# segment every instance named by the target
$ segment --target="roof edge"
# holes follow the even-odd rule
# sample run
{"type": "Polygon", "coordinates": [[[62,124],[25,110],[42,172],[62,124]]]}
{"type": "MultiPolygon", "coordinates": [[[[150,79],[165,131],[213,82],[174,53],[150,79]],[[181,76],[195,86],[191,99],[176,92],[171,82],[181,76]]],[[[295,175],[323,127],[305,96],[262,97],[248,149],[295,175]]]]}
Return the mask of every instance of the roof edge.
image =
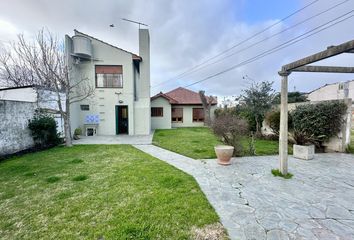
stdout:
{"type": "Polygon", "coordinates": [[[117,49],[123,51],[132,55],[133,60],[135,60],[142,61],[142,57],[134,53],[123,49],[111,44],[97,38],[87,34],[79,31],[76,29],[74,29],[74,33],[77,34],[77,33],[80,34],[84,35],[93,39],[100,42],[117,49]]]}

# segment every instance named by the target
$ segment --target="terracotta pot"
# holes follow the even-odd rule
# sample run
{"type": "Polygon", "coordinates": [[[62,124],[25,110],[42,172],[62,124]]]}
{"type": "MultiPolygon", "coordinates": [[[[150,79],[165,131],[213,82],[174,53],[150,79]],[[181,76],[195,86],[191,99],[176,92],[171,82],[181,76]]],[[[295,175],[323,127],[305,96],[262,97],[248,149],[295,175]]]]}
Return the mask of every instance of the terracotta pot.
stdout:
{"type": "Polygon", "coordinates": [[[233,155],[234,149],[234,147],[232,146],[219,145],[214,147],[216,155],[217,155],[218,163],[218,164],[223,165],[231,165],[230,160],[233,155]]]}

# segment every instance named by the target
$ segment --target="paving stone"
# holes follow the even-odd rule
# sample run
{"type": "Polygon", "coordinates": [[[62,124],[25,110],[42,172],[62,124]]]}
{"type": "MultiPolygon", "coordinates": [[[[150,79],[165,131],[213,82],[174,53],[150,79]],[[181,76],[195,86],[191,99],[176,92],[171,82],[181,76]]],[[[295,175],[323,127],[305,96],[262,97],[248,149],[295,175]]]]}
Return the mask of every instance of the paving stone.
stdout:
{"type": "Polygon", "coordinates": [[[170,164],[175,167],[193,176],[220,217],[221,221],[227,230],[231,239],[309,239],[313,240],[320,239],[354,239],[354,155],[333,153],[334,154],[317,154],[313,160],[307,162],[289,157],[289,171],[295,175],[292,179],[287,180],[271,175],[271,169],[278,167],[278,156],[270,156],[234,158],[231,165],[226,167],[218,165],[216,160],[209,160],[197,161],[189,158],[152,145],[134,145],[139,149],[170,164]]]}
{"type": "Polygon", "coordinates": [[[284,231],[280,230],[271,230],[267,232],[267,240],[287,240],[289,239],[289,235],[284,231]]]}
{"type": "Polygon", "coordinates": [[[253,240],[259,240],[266,239],[266,233],[264,229],[260,225],[255,223],[256,224],[249,224],[244,227],[244,231],[246,238],[246,239],[253,240]]]}
{"type": "Polygon", "coordinates": [[[326,217],[329,218],[339,219],[344,220],[354,220],[354,215],[349,212],[351,211],[349,211],[343,207],[337,206],[328,206],[326,213],[326,217]]]}

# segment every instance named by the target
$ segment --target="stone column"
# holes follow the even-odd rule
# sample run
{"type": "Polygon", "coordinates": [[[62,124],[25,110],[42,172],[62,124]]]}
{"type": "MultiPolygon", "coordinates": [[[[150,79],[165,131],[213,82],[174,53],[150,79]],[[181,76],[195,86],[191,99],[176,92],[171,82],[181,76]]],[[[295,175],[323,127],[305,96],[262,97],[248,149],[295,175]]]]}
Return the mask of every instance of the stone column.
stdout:
{"type": "Polygon", "coordinates": [[[281,97],[280,118],[280,123],[279,144],[279,155],[280,165],[279,169],[282,174],[286,175],[288,172],[288,75],[291,73],[285,72],[281,72],[278,74],[282,77],[281,82],[281,97]]]}

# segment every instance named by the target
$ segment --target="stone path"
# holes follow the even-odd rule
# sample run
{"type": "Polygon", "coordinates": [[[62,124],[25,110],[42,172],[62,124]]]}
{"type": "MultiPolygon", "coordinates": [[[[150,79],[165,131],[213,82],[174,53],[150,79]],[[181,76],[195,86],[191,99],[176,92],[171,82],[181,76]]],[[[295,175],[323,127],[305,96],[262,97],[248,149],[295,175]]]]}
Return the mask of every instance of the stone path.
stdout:
{"type": "Polygon", "coordinates": [[[142,145],[146,144],[150,144],[152,143],[153,133],[149,135],[113,135],[85,136],[81,136],[79,140],[74,140],[73,143],[74,145],[87,144],[131,144],[138,145],[142,144],[142,145]]]}
{"type": "Polygon", "coordinates": [[[312,161],[305,161],[289,158],[289,169],[294,175],[293,179],[287,180],[271,175],[271,168],[277,168],[278,164],[277,156],[234,158],[231,166],[219,166],[215,160],[196,160],[150,145],[136,145],[135,147],[176,167],[193,176],[220,217],[222,223],[228,231],[231,239],[354,239],[354,156],[345,154],[318,154],[312,161]]]}

